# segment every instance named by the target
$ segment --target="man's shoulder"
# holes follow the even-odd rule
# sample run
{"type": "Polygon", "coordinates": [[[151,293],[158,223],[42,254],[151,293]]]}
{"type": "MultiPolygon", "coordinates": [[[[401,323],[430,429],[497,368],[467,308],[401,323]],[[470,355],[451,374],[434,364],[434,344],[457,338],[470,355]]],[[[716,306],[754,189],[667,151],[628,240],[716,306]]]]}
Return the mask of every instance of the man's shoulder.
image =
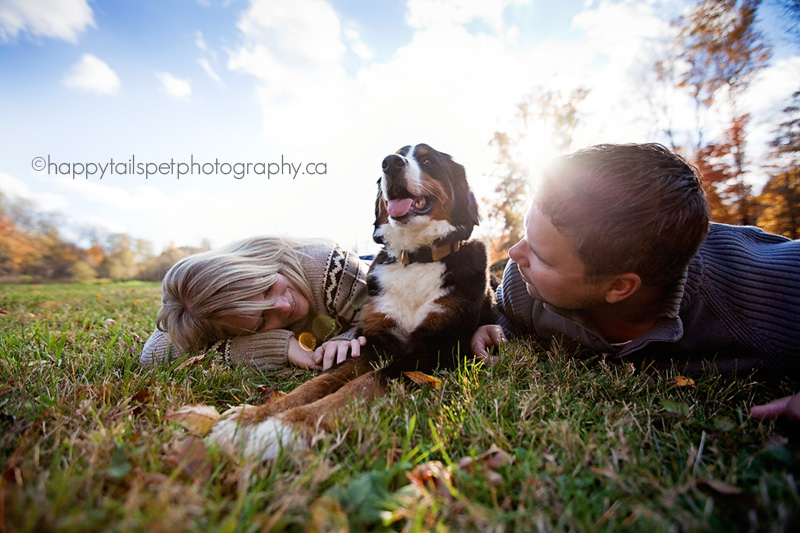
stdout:
{"type": "Polygon", "coordinates": [[[744,226],[735,226],[713,223],[707,236],[689,266],[689,278],[704,285],[717,282],[726,284],[747,279],[749,284],[772,283],[777,280],[795,287],[800,281],[800,241],[794,241],[785,237],[768,233],[756,227],[744,226]]]}
{"type": "Polygon", "coordinates": [[[800,241],[793,241],[786,237],[766,232],[760,228],[752,226],[741,226],[716,223],[711,223],[709,227],[709,232],[707,237],[700,247],[722,243],[738,243],[743,246],[752,245],[785,244],[796,245],[800,248],[800,241]]]}

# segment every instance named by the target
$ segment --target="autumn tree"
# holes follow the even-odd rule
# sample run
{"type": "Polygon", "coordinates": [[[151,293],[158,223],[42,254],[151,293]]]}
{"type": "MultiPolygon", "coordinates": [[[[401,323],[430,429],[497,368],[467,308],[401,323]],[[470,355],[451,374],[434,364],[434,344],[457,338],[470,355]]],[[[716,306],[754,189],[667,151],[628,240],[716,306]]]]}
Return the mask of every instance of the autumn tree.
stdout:
{"type": "Polygon", "coordinates": [[[494,190],[495,196],[489,207],[489,218],[497,222],[497,234],[492,236],[490,246],[492,259],[497,260],[507,256],[507,250],[522,238],[524,231],[524,218],[529,206],[529,184],[531,168],[541,165],[543,161],[533,159],[543,159],[563,153],[571,147],[574,132],[580,120],[579,106],[588,94],[588,89],[580,88],[567,92],[540,88],[531,92],[518,103],[512,126],[506,131],[496,131],[489,144],[495,148],[497,155],[491,177],[499,181],[494,190]]]}
{"type": "Polygon", "coordinates": [[[151,244],[145,240],[132,238],[126,234],[118,233],[107,236],[106,253],[100,271],[106,277],[119,281],[137,279],[140,273],[142,264],[150,260],[153,254],[151,244]]]}
{"type": "Polygon", "coordinates": [[[669,51],[655,61],[653,68],[656,79],[662,83],[671,82],[686,93],[694,108],[695,122],[685,130],[694,130],[693,140],[680,146],[675,137],[675,125],[668,122],[665,131],[674,149],[681,151],[699,167],[711,173],[706,175],[709,197],[716,220],[746,224],[755,223],[754,200],[747,180],[748,164],[746,148],[749,116],[743,108],[742,97],[762,69],[767,67],[772,50],[756,26],[756,18],[761,0],[702,0],[681,17],[673,22],[676,34],[669,51]],[[710,139],[708,130],[711,116],[727,125],[720,136],[710,139]]]}
{"type": "Polygon", "coordinates": [[[92,279],[100,275],[117,280],[138,279],[144,266],[153,259],[152,247],[149,242],[122,234],[106,235],[98,229],[78,229],[77,233],[89,233],[93,245],[86,249],[64,237],[60,231],[67,225],[59,213],[43,212],[28,200],[8,197],[0,191],[0,279],[5,282],[78,281],[92,279]]]}
{"type": "Polygon", "coordinates": [[[760,210],[758,218],[758,225],[771,233],[781,234],[793,239],[800,238],[800,90],[793,94],[792,103],[784,109],[785,120],[776,127],[775,137],[770,143],[772,150],[772,163],[771,168],[773,176],[769,179],[757,200],[760,210]]]}
{"type": "Polygon", "coordinates": [[[7,279],[13,279],[41,257],[41,252],[27,237],[25,230],[18,225],[15,216],[13,203],[4,195],[0,192],[0,277],[7,279]]]}

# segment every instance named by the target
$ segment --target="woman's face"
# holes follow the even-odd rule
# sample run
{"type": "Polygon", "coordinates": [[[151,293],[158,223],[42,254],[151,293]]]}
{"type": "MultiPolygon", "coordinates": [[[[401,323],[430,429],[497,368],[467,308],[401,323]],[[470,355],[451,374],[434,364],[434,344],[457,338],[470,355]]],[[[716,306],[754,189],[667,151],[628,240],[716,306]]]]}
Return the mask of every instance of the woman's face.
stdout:
{"type": "Polygon", "coordinates": [[[259,301],[270,300],[274,301],[274,307],[263,311],[255,311],[243,314],[226,316],[219,319],[225,334],[230,336],[245,335],[277,329],[284,329],[306,317],[309,312],[309,303],[284,275],[277,274],[275,283],[264,293],[255,295],[245,299],[245,301],[259,301]]]}

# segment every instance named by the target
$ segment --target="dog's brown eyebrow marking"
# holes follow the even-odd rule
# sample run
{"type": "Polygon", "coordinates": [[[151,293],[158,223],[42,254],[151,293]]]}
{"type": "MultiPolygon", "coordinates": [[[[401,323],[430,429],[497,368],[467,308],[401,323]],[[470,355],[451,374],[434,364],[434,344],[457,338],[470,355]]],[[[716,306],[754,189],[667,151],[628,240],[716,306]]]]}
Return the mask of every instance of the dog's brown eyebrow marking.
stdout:
{"type": "Polygon", "coordinates": [[[428,155],[428,150],[425,148],[419,148],[416,154],[414,155],[419,156],[423,156],[428,155]]]}

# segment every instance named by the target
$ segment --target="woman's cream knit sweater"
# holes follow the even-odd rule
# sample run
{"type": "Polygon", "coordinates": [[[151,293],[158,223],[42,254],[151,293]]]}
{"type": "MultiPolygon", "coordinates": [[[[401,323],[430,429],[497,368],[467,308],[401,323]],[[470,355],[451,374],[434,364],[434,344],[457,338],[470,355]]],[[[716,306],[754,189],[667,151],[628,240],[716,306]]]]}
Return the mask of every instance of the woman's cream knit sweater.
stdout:
{"type": "MultiPolygon", "coordinates": [[[[355,253],[343,250],[337,246],[316,245],[298,249],[300,262],[309,282],[313,299],[309,316],[289,330],[280,329],[221,340],[208,348],[222,354],[226,361],[236,364],[248,364],[261,369],[273,369],[286,366],[290,339],[305,331],[313,334],[318,344],[327,340],[351,339],[355,337],[354,322],[366,292],[366,266],[355,253]]],[[[141,363],[148,364],[157,361],[166,361],[185,355],[176,351],[165,332],[156,329],[147,341],[139,357],[141,363]]]]}

